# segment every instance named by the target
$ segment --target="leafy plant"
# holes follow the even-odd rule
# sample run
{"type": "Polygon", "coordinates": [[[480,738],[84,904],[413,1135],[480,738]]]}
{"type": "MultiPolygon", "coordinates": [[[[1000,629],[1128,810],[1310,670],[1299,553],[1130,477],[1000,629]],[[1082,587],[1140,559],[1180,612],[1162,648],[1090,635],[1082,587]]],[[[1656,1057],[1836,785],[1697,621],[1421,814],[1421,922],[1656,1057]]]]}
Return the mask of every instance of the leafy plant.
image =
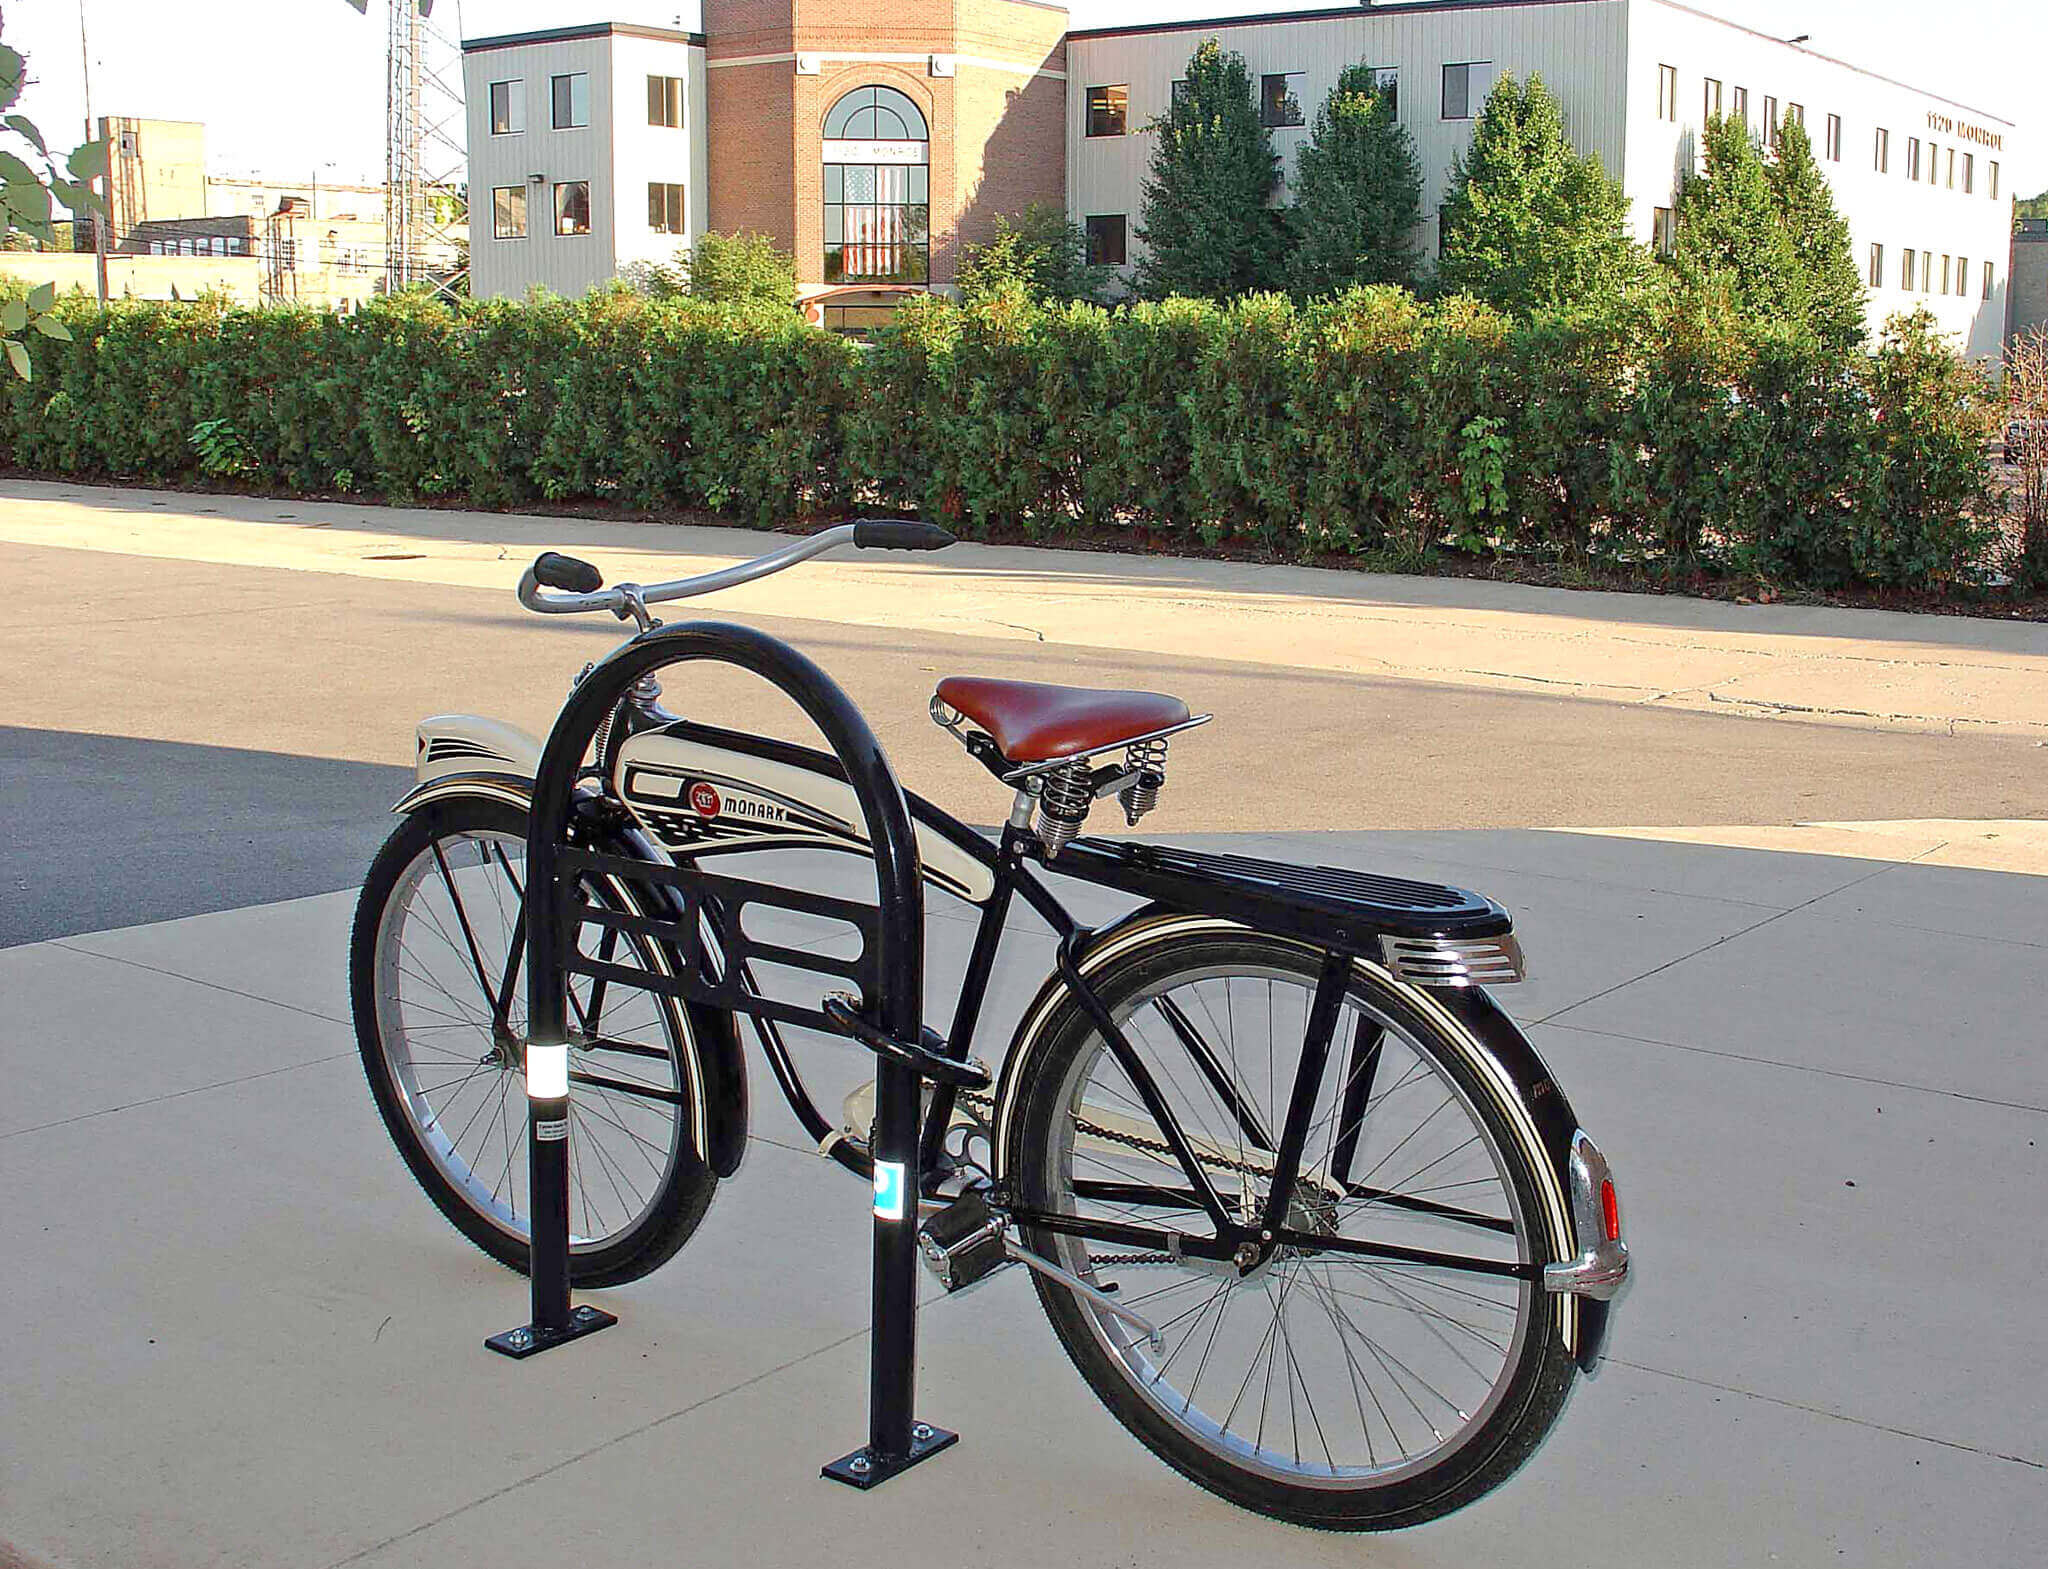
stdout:
{"type": "MultiPolygon", "coordinates": [[[[26,84],[26,59],[20,52],[0,42],[0,123],[6,130],[0,138],[0,242],[12,249],[23,238],[48,246],[56,244],[55,208],[60,205],[73,213],[105,213],[104,199],[90,189],[90,181],[106,173],[106,143],[89,141],[66,156],[62,173],[39,128],[26,116],[14,111],[26,84]]],[[[27,380],[33,368],[26,338],[31,329],[47,338],[64,341],[69,331],[52,313],[55,302],[54,285],[45,284],[0,305],[0,347],[17,377],[27,380]]]]}
{"type": "Polygon", "coordinates": [[[247,473],[253,466],[249,447],[235,427],[226,418],[214,418],[196,422],[188,441],[198,455],[201,470],[211,477],[228,478],[247,473]]]}
{"type": "Polygon", "coordinates": [[[1015,283],[1041,301],[1104,303],[1114,282],[1114,269],[1088,263],[1086,229],[1068,219],[1062,206],[1033,202],[1019,216],[995,215],[989,241],[964,248],[957,281],[962,297],[970,301],[989,299],[1015,283]]]}
{"type": "Polygon", "coordinates": [[[729,305],[760,305],[792,307],[798,286],[794,256],[780,249],[769,236],[749,231],[725,235],[704,233],[686,259],[687,291],[694,299],[729,305]]]}

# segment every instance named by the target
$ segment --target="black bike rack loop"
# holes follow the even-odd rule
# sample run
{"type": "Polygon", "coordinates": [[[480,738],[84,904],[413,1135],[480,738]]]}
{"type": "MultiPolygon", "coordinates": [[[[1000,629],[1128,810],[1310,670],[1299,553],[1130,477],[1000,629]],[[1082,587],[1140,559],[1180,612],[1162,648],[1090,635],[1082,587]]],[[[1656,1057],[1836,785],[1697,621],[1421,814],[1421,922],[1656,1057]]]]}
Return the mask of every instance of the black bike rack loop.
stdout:
{"type": "MultiPolygon", "coordinates": [[[[536,777],[528,840],[524,915],[528,946],[530,1256],[531,1324],[490,1337],[486,1345],[513,1357],[527,1356],[617,1322],[596,1308],[570,1305],[566,1078],[559,1095],[534,1093],[533,1051],[566,1053],[573,928],[562,919],[578,874],[563,863],[579,777],[595,733],[638,679],[668,665],[703,659],[736,666],[771,682],[796,703],[828,743],[858,801],[875,863],[878,920],[873,924],[875,992],[862,1000],[861,1024],[898,1042],[923,1039],[924,905],[919,854],[902,788],[877,738],[849,697],[823,670],[792,646],[749,627],[693,622],[650,630],[621,646],[582,677],[549,732],[536,777]]],[[[878,1052],[873,1152],[876,1169],[869,1432],[867,1445],[824,1466],[823,1475],[866,1489],[955,1442],[956,1435],[914,1420],[920,1089],[915,1057],[878,1052]]]]}

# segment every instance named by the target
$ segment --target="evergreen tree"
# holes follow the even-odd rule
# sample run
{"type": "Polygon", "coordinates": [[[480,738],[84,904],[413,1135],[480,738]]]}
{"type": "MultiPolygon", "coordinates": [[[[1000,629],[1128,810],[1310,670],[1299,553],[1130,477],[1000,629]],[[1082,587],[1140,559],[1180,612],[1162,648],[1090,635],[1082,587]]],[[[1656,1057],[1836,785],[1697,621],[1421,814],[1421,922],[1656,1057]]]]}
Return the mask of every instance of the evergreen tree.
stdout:
{"type": "Polygon", "coordinates": [[[1504,73],[1488,96],[1468,151],[1457,160],[1443,216],[1445,234],[1438,280],[1447,291],[1471,293],[1506,310],[1523,311],[1618,297],[1641,274],[1644,258],[1627,231],[1629,201],[1595,156],[1579,157],[1566,138],[1560,105],[1536,73],[1524,83],[1504,73]]]}
{"type": "Polygon", "coordinates": [[[1297,155],[1296,203],[1290,213],[1294,245],[1285,265],[1289,284],[1298,297],[1337,292],[1352,285],[1391,284],[1413,287],[1419,252],[1413,240],[1420,218],[1421,170],[1407,133],[1397,122],[1389,98],[1377,89],[1373,67],[1348,67],[1316,117],[1311,133],[1297,155]]]}
{"type": "Polygon", "coordinates": [[[1766,318],[1803,317],[1807,303],[1802,264],[1779,220],[1779,208],[1761,148],[1740,116],[1710,117],[1703,132],[1702,172],[1685,178],[1678,197],[1675,263],[1680,279],[1690,291],[1718,286],[1746,314],[1766,318]]]}
{"type": "Polygon", "coordinates": [[[1214,38],[1202,42],[1188,62],[1186,77],[1167,113],[1150,123],[1156,138],[1136,232],[1146,249],[1133,279],[1140,293],[1157,298],[1177,294],[1221,298],[1276,285],[1281,281],[1279,216],[1267,205],[1278,179],[1278,160],[1255,106],[1249,73],[1241,55],[1224,51],[1214,38]]]}
{"type": "Polygon", "coordinates": [[[1855,260],[1849,226],[1835,206],[1829,181],[1814,156],[1804,125],[1788,118],[1780,128],[1776,160],[1766,167],[1778,219],[1798,268],[1804,301],[1802,320],[1827,345],[1846,350],[1860,346],[1867,334],[1864,284],[1855,260]]]}

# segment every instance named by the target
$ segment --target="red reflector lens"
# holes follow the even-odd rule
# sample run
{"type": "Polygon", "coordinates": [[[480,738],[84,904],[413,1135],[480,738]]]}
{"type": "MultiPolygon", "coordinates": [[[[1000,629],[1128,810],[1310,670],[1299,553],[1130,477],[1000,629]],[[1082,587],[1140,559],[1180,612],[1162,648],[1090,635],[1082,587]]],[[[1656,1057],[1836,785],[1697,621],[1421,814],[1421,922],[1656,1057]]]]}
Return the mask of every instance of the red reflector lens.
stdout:
{"type": "Polygon", "coordinates": [[[1621,1233],[1618,1199],[1612,1179],[1603,1181],[1601,1189],[1601,1200],[1606,1240],[1612,1241],[1619,1240],[1621,1233]]]}

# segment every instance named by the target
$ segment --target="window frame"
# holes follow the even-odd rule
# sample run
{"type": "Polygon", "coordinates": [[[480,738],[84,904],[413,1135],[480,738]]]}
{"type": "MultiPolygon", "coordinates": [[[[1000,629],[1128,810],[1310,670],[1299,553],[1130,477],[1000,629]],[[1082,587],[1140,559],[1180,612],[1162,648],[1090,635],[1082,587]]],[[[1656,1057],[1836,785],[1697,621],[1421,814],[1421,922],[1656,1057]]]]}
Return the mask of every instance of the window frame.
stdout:
{"type": "Polygon", "coordinates": [[[1938,292],[1945,296],[1951,292],[1952,286],[1952,264],[1954,259],[1951,253],[1944,253],[1942,257],[1942,282],[1938,292]]]}
{"type": "Polygon", "coordinates": [[[1779,101],[1776,96],[1767,94],[1764,98],[1765,144],[1767,150],[1775,151],[1778,142],[1779,130],[1779,101]]]}
{"type": "Polygon", "coordinates": [[[1305,84],[1307,71],[1261,72],[1259,92],[1259,115],[1261,125],[1268,129],[1299,128],[1306,123],[1301,91],[1291,90],[1289,83],[1305,84]],[[1275,81],[1281,85],[1281,96],[1277,103],[1271,98],[1272,86],[1275,81]],[[1290,104],[1293,118],[1285,118],[1290,104]]]}
{"type": "Polygon", "coordinates": [[[590,123],[590,72],[552,73],[550,79],[550,121],[552,130],[587,129],[590,123]],[[576,119],[578,90],[576,84],[581,81],[581,120],[576,119]],[[563,96],[566,83],[566,104],[563,96]],[[570,118],[563,119],[565,112],[570,118]]]}
{"type": "Polygon", "coordinates": [[[1804,130],[1806,123],[1806,113],[1804,104],[1794,101],[1788,101],[1785,106],[1784,113],[1786,121],[1797,124],[1804,130]]]}
{"type": "Polygon", "coordinates": [[[1746,131],[1749,125],[1749,93],[1747,87],[1738,85],[1732,88],[1732,113],[1739,118],[1746,131]]]}
{"type": "Polygon", "coordinates": [[[1883,243],[1879,242],[1870,242],[1867,273],[1868,287],[1875,289],[1883,289],[1885,255],[1883,243]]]}
{"type": "Polygon", "coordinates": [[[1720,117],[1722,113],[1723,95],[1723,84],[1721,80],[1705,76],[1703,80],[1703,123],[1720,117]]]}
{"type": "Polygon", "coordinates": [[[1885,127],[1876,127],[1874,131],[1874,146],[1873,163],[1874,173],[1889,174],[1889,129],[1885,127]]]}
{"type": "Polygon", "coordinates": [[[591,181],[587,178],[579,180],[558,180],[553,182],[554,233],[556,237],[569,238],[590,237],[594,228],[591,204],[591,181]],[[568,219],[565,198],[568,192],[579,188],[583,191],[583,226],[579,229],[562,227],[568,219]]]}
{"type": "Polygon", "coordinates": [[[1674,208],[1653,207],[1652,248],[1654,253],[1661,257],[1675,256],[1676,244],[1676,213],[1674,208]]]}
{"type": "Polygon", "coordinates": [[[1982,299],[1988,301],[1993,298],[1994,290],[1994,259],[1986,258],[1982,264],[1982,299]]]}
{"type": "Polygon", "coordinates": [[[1121,137],[1129,134],[1129,83],[1108,83],[1087,86],[1084,97],[1084,131],[1086,139],[1121,137]],[[1115,129],[1099,129],[1097,124],[1106,124],[1113,114],[1115,129]],[[1120,100],[1111,101],[1110,94],[1121,94],[1120,100]],[[1097,94],[1103,95],[1101,103],[1097,102],[1097,94]]]}
{"type": "Polygon", "coordinates": [[[1843,134],[1842,117],[1838,114],[1831,113],[1826,116],[1825,127],[1825,146],[1827,160],[1840,163],[1842,156],[1843,134]]]}
{"type": "MultiPolygon", "coordinates": [[[[1086,260],[1088,265],[1122,267],[1128,264],[1128,213],[1090,214],[1084,217],[1084,231],[1086,242],[1086,260]],[[1098,253],[1098,225],[1108,226],[1113,222],[1117,254],[1113,258],[1098,253]]],[[[1109,232],[1106,227],[1101,232],[1106,237],[1109,232]]]]}
{"type": "Polygon", "coordinates": [[[1966,151],[1963,155],[1963,192],[1967,195],[1974,194],[1975,178],[1975,157],[1973,152],[1966,151]]]}
{"type": "Polygon", "coordinates": [[[1677,67],[1661,62],[1658,66],[1658,85],[1657,116],[1660,121],[1676,124],[1678,79],[1677,67]]]}
{"type": "Polygon", "coordinates": [[[521,135],[526,131],[525,112],[524,77],[491,82],[488,86],[486,97],[488,133],[491,137],[521,135]],[[506,88],[504,124],[501,130],[498,110],[499,91],[506,88]]]}
{"type": "Polygon", "coordinates": [[[1992,200],[1997,200],[2000,175],[2000,164],[1998,160],[1987,160],[1989,167],[1989,195],[1992,200]]]}
{"type": "Polygon", "coordinates": [[[1921,139],[1916,136],[1908,136],[1905,166],[1905,176],[1909,182],[1919,182],[1920,176],[1922,146],[1921,139]]]}
{"type": "Polygon", "coordinates": [[[493,240],[498,241],[523,240],[531,237],[531,219],[527,184],[492,187],[493,240]],[[502,225],[499,197],[510,194],[517,194],[520,226],[517,232],[508,232],[502,225]]]}
{"type": "Polygon", "coordinates": [[[1371,67],[1374,91],[1387,100],[1390,117],[1398,120],[1400,99],[1399,82],[1400,71],[1398,67],[1371,67]]]}
{"type": "Polygon", "coordinates": [[[1958,255],[1956,270],[1956,284],[1955,293],[1957,297],[1967,297],[1969,285],[1969,258],[1958,255]]]}
{"type": "Polygon", "coordinates": [[[1903,292],[1914,292],[1918,254],[1916,248],[1902,247],[1900,281],[1900,287],[1903,292]]]}
{"type": "Polygon", "coordinates": [[[1440,121],[1461,122],[1476,119],[1483,107],[1486,96],[1493,84],[1490,79],[1486,84],[1486,91],[1478,94],[1478,105],[1474,104],[1471,73],[1476,68],[1491,70],[1494,63],[1490,59],[1443,63],[1441,68],[1440,85],[1440,121]],[[1465,113],[1456,115],[1450,113],[1450,74],[1453,70],[1465,72],[1462,85],[1465,113]]]}
{"type": "Polygon", "coordinates": [[[651,180],[647,182],[650,232],[679,237],[687,234],[687,205],[685,183],[651,180]],[[657,222],[655,209],[658,198],[661,205],[661,221],[657,222]],[[668,222],[672,210],[674,223],[668,222]]]}
{"type": "Polygon", "coordinates": [[[649,128],[686,129],[685,79],[647,72],[649,128]],[[672,108],[675,118],[665,118],[672,108]],[[657,110],[663,118],[657,118],[657,110]]]}

